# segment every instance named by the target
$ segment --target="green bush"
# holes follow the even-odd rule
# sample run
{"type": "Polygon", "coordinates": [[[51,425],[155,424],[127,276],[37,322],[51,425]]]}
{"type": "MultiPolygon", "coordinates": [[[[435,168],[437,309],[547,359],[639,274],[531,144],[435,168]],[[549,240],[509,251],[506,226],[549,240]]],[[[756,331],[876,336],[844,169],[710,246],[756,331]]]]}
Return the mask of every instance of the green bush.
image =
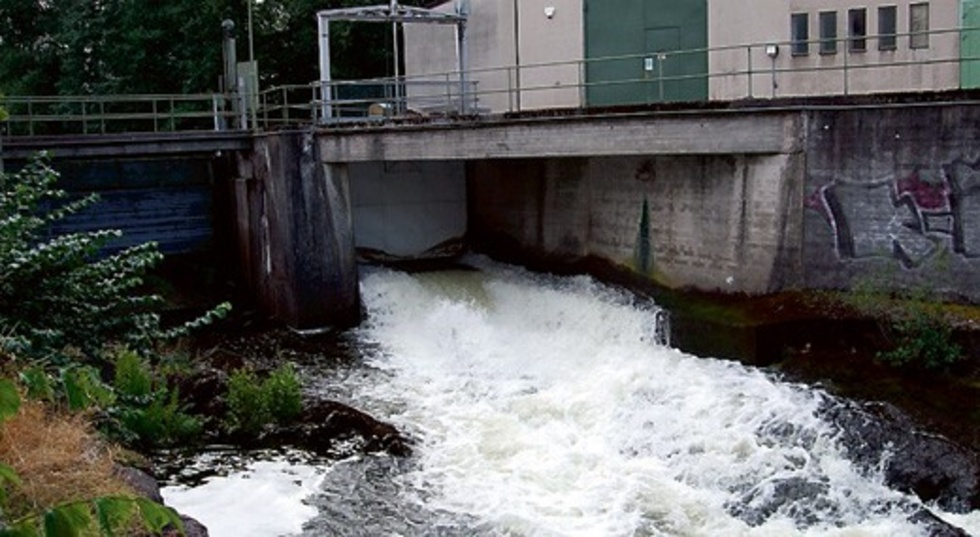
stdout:
{"type": "Polygon", "coordinates": [[[931,370],[945,370],[963,358],[962,348],[953,341],[953,329],[938,300],[926,289],[913,289],[900,292],[887,292],[883,284],[874,282],[862,282],[855,286],[845,297],[844,301],[860,313],[875,319],[890,348],[879,352],[877,356],[881,361],[898,367],[910,367],[931,370]]]}
{"type": "Polygon", "coordinates": [[[259,379],[251,370],[241,369],[234,371],[229,380],[227,399],[229,410],[227,425],[232,429],[254,434],[259,432],[269,424],[289,424],[302,410],[302,397],[300,383],[294,368],[289,365],[282,365],[264,379],[259,379]]]}

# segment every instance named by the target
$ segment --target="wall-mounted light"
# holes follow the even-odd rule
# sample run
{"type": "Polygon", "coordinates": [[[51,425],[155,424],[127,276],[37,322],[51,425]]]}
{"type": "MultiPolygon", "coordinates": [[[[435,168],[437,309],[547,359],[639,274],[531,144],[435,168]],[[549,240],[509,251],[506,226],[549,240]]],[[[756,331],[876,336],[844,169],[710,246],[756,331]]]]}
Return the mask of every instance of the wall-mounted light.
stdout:
{"type": "Polygon", "coordinates": [[[779,46],[776,44],[768,44],[765,48],[766,55],[771,58],[776,58],[779,53],[779,46]]]}
{"type": "Polygon", "coordinates": [[[544,8],[544,12],[545,16],[549,19],[553,18],[556,12],[556,8],[553,6],[549,6],[544,8]]]}

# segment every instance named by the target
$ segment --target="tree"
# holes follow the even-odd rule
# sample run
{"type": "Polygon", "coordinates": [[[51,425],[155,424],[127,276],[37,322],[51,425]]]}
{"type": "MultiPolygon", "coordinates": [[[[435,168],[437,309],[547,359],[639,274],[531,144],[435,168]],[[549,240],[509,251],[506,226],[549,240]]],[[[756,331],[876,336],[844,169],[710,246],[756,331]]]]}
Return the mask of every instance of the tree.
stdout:
{"type": "MultiPolygon", "coordinates": [[[[0,174],[0,327],[4,332],[4,343],[21,356],[46,359],[56,363],[67,363],[76,358],[64,352],[66,348],[82,352],[84,360],[96,361],[106,343],[117,342],[138,349],[145,349],[169,334],[161,328],[157,310],[162,301],[159,296],[139,294],[138,290],[144,275],[162,259],[154,243],[146,243],[109,256],[99,256],[100,248],[120,232],[112,230],[66,234],[45,239],[49,225],[95,202],[92,196],[52,207],[54,200],[64,199],[66,193],[54,187],[58,175],[42,156],[15,174],[0,174]]],[[[231,306],[223,304],[201,318],[172,332],[184,331],[224,315],[231,306]]]]}
{"type": "MultiPolygon", "coordinates": [[[[228,17],[236,22],[238,29],[238,58],[247,59],[247,0],[0,0],[0,91],[11,95],[159,93],[190,93],[215,91],[221,71],[221,21],[228,17]]],[[[316,12],[325,9],[387,3],[382,0],[262,0],[253,0],[253,30],[256,58],[259,62],[263,87],[280,84],[306,84],[318,78],[316,12]]],[[[366,78],[391,74],[391,32],[388,24],[338,23],[332,28],[335,78],[366,78]]],[[[403,0],[403,4],[422,5],[424,0],[403,0]]]]}

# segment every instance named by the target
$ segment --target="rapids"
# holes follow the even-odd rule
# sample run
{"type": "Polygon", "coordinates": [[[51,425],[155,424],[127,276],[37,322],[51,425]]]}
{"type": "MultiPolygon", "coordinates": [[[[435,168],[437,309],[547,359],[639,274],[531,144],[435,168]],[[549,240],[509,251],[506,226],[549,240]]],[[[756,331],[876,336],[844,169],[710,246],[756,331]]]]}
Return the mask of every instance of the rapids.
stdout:
{"type": "MultiPolygon", "coordinates": [[[[165,497],[212,528],[212,534],[237,536],[291,534],[313,535],[606,536],[662,535],[807,536],[866,536],[927,535],[927,528],[911,520],[925,509],[974,534],[980,534],[980,513],[948,514],[884,485],[880,464],[862,468],[852,462],[837,441],[839,430],[817,417],[820,405],[833,404],[832,397],[819,389],[779,380],[773,373],[732,362],[687,355],[661,342],[657,306],[584,277],[553,278],[478,258],[467,260],[478,269],[414,274],[371,268],[362,275],[361,288],[367,315],[364,324],[349,335],[357,341],[360,357],[355,366],[312,372],[320,395],[347,402],[397,426],[415,440],[415,454],[407,460],[370,456],[323,464],[314,472],[305,468],[282,495],[295,501],[277,511],[291,520],[275,533],[241,523],[230,533],[216,533],[223,493],[238,499],[262,488],[260,478],[217,477],[208,482],[214,492],[181,502],[198,489],[176,486],[165,489],[165,497]]],[[[262,511],[249,509],[234,514],[247,520],[262,511]]]]}

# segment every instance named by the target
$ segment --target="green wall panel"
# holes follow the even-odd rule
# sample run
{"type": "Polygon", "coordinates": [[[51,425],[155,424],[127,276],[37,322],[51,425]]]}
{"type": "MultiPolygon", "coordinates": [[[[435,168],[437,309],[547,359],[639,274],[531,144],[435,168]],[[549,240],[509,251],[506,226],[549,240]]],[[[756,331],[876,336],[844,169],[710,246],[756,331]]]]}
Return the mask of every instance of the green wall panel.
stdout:
{"type": "Polygon", "coordinates": [[[964,29],[962,34],[960,51],[961,57],[961,88],[980,88],[980,0],[963,0],[961,10],[963,19],[961,24],[964,29]]]}
{"type": "Polygon", "coordinates": [[[586,41],[588,105],[638,104],[651,102],[703,100],[707,98],[707,54],[702,49],[707,48],[707,15],[706,0],[585,0],[586,41]],[[691,50],[695,52],[676,53],[691,50]]]}

